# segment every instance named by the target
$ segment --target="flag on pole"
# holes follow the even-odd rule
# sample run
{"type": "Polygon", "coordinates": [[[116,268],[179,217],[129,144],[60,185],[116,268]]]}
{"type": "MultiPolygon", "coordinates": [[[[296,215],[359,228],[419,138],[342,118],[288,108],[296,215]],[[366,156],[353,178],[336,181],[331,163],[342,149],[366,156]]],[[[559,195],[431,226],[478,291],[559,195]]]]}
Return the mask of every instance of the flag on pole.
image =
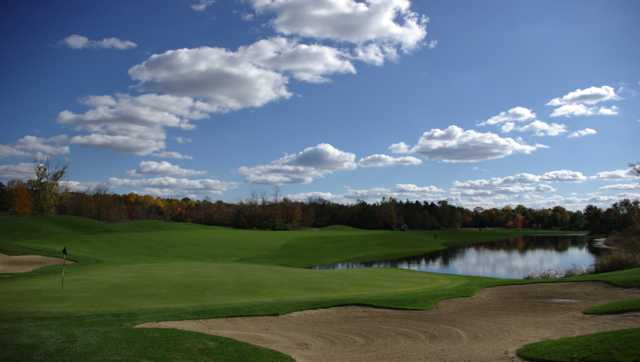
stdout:
{"type": "Polygon", "coordinates": [[[67,251],[66,246],[64,246],[62,250],[63,258],[63,262],[61,280],[61,288],[64,289],[64,281],[65,273],[66,259],[68,254],[67,251]]]}

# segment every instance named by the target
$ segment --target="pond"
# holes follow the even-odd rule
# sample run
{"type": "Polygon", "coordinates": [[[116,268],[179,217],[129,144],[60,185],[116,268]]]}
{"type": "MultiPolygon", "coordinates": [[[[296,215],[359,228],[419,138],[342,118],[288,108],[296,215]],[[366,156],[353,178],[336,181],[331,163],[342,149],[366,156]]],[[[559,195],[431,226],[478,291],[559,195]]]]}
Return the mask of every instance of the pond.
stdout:
{"type": "Polygon", "coordinates": [[[546,274],[551,274],[561,276],[567,273],[584,273],[592,271],[594,265],[599,255],[606,251],[597,247],[586,238],[579,236],[526,236],[501,241],[480,243],[458,248],[449,248],[438,252],[392,260],[385,260],[365,262],[347,262],[316,266],[315,269],[340,269],[363,268],[397,268],[417,271],[518,279],[546,274]]]}

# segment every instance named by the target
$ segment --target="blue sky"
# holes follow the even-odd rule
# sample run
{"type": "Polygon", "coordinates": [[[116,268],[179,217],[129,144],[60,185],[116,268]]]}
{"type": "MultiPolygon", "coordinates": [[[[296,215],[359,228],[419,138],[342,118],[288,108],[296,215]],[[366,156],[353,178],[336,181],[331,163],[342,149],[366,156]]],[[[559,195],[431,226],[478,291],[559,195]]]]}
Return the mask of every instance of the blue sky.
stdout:
{"type": "Polygon", "coordinates": [[[30,161],[39,156],[69,161],[70,171],[65,187],[82,190],[104,183],[112,192],[137,192],[176,197],[185,196],[238,201],[255,192],[269,192],[278,184],[281,194],[300,199],[316,195],[339,202],[372,201],[384,196],[423,200],[446,199],[468,207],[522,204],[537,207],[561,204],[574,209],[592,203],[606,205],[622,197],[640,197],[639,183],[628,171],[629,162],[639,161],[640,96],[640,4],[635,1],[561,1],[512,2],[498,1],[320,0],[114,1],[106,2],[9,0],[0,4],[2,42],[0,96],[0,180],[30,177],[30,161]]]}

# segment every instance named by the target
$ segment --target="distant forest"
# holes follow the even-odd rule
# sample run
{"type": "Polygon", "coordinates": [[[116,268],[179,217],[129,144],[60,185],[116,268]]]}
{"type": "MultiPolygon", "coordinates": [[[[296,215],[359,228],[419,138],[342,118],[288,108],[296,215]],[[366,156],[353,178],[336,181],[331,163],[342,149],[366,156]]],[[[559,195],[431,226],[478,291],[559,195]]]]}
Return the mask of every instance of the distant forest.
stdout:
{"type": "Polygon", "coordinates": [[[622,200],[605,209],[590,205],[582,211],[571,211],[559,206],[541,209],[534,209],[523,206],[484,209],[480,208],[470,209],[452,205],[446,201],[432,202],[408,201],[385,199],[375,203],[360,201],[353,204],[340,204],[320,199],[310,199],[304,202],[275,197],[271,199],[255,196],[244,202],[230,203],[219,201],[162,198],[132,193],[126,194],[112,194],[101,188],[85,193],[65,191],[57,185],[64,175],[66,167],[51,171],[48,164],[36,164],[36,177],[26,182],[12,180],[6,185],[0,182],[0,210],[17,215],[49,215],[53,214],[81,216],[109,222],[150,219],[234,227],[248,229],[291,230],[306,227],[322,227],[332,225],[345,225],[366,229],[425,230],[466,227],[471,228],[485,228],[490,227],[588,230],[594,233],[609,233],[640,224],[640,201],[622,200]]]}

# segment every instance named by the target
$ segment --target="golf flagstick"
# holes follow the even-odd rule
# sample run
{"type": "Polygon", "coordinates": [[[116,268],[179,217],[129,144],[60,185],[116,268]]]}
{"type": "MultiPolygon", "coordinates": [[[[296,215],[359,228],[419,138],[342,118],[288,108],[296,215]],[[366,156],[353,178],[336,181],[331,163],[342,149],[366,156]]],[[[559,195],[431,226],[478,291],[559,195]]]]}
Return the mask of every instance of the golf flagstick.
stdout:
{"type": "Polygon", "coordinates": [[[66,263],[67,251],[65,246],[62,251],[63,255],[63,263],[61,281],[61,289],[64,289],[64,283],[65,271],[66,263]]]}

